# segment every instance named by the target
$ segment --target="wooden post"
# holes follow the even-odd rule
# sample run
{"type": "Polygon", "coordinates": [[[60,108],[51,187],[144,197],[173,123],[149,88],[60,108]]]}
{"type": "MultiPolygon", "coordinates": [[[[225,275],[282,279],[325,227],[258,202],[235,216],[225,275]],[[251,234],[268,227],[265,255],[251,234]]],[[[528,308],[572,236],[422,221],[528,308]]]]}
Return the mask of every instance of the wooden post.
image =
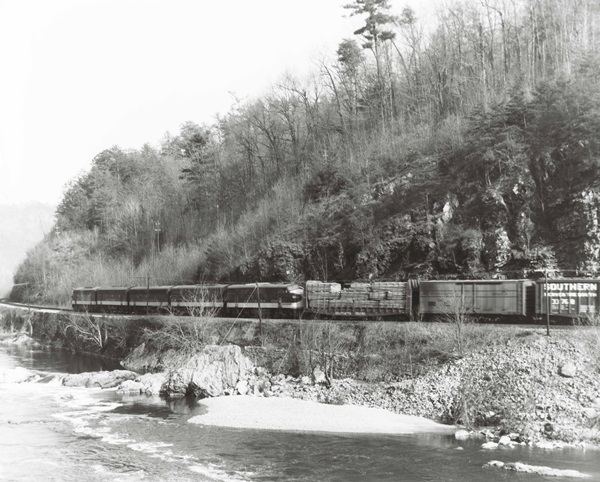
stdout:
{"type": "Polygon", "coordinates": [[[259,284],[257,281],[256,286],[258,304],[258,308],[259,326],[259,334],[262,341],[262,315],[261,311],[260,294],[259,284]]]}
{"type": "Polygon", "coordinates": [[[550,308],[551,308],[548,285],[548,274],[546,269],[545,272],[545,285],[546,307],[546,320],[547,336],[550,336],[550,308]]]}

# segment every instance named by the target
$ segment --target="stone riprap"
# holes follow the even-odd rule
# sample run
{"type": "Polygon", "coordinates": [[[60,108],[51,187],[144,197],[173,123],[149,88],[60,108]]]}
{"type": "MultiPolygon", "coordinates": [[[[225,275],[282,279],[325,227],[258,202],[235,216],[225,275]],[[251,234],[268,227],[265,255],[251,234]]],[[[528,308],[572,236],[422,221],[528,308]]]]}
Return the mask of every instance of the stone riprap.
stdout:
{"type": "Polygon", "coordinates": [[[250,373],[243,384],[245,393],[257,393],[263,396],[282,396],[333,404],[348,404],[382,408],[395,413],[415,415],[446,423],[457,423],[470,427],[472,436],[483,436],[498,443],[502,435],[509,435],[512,443],[533,443],[543,446],[560,446],[565,442],[573,444],[600,444],[600,363],[594,349],[599,331],[591,329],[584,331],[562,331],[548,337],[533,333],[512,339],[506,344],[488,347],[458,360],[452,361],[422,376],[393,383],[363,383],[352,379],[332,380],[328,383],[315,383],[315,377],[292,378],[288,376],[250,373]]]}

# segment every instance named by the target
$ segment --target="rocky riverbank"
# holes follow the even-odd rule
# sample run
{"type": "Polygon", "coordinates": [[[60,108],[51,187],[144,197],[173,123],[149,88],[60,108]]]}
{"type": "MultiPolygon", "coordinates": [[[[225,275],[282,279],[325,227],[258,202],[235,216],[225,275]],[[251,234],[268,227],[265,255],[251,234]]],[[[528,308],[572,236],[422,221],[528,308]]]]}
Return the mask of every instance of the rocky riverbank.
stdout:
{"type": "Polygon", "coordinates": [[[596,446],[600,444],[600,355],[597,348],[600,340],[600,330],[592,327],[556,331],[548,338],[542,331],[522,330],[512,337],[470,352],[461,357],[451,358],[419,375],[392,382],[365,383],[351,378],[329,379],[317,365],[309,376],[293,377],[287,374],[273,373],[253,363],[256,357],[236,345],[206,346],[202,352],[191,355],[172,349],[160,352],[139,344],[122,363],[128,369],[114,374],[114,381],[108,374],[68,376],[63,383],[116,388],[122,392],[156,394],[171,397],[190,395],[198,398],[235,395],[299,399],[333,405],[351,405],[382,409],[398,414],[422,417],[441,423],[462,425],[467,429],[456,435],[461,437],[484,436],[485,448],[521,443],[552,447],[564,445],[596,446]]]}
{"type": "Polygon", "coordinates": [[[330,403],[350,404],[381,408],[397,413],[420,416],[444,423],[456,423],[468,427],[472,436],[483,436],[495,443],[528,443],[548,447],[565,445],[596,446],[600,445],[600,366],[598,352],[598,333],[593,330],[561,332],[549,337],[534,332],[524,333],[502,345],[489,347],[452,361],[422,376],[393,383],[364,384],[350,379],[331,381],[330,387],[325,383],[312,384],[305,380],[287,380],[281,384],[281,376],[271,378],[271,390],[274,394],[330,403]]]}
{"type": "MultiPolygon", "coordinates": [[[[487,449],[496,444],[528,443],[549,447],[567,444],[587,446],[600,444],[600,363],[596,347],[599,336],[597,329],[555,331],[553,336],[547,337],[540,332],[526,331],[504,343],[482,349],[433,369],[421,376],[391,383],[364,383],[351,379],[329,380],[317,366],[311,375],[296,378],[282,374],[272,374],[260,367],[253,367],[238,347],[230,346],[225,348],[231,371],[218,364],[211,368],[211,385],[219,385],[219,390],[202,388],[198,378],[193,378],[194,367],[209,366],[222,357],[216,347],[208,348],[203,362],[192,358],[178,369],[168,371],[161,392],[170,396],[188,393],[217,395],[250,394],[263,397],[285,397],[338,405],[354,405],[384,409],[393,413],[423,417],[442,423],[457,423],[470,429],[459,436],[481,436],[488,439],[487,449]]],[[[131,367],[150,364],[149,356],[139,349],[136,356],[125,361],[131,367]]],[[[175,363],[176,353],[161,354],[161,362],[175,363]]],[[[148,390],[140,385],[133,389],[148,390]]]]}
{"type": "Polygon", "coordinates": [[[501,345],[490,347],[450,362],[422,376],[393,383],[362,383],[352,379],[330,380],[316,367],[311,377],[295,378],[281,374],[272,375],[260,368],[248,371],[228,393],[235,393],[297,398],[331,404],[346,404],[380,408],[399,414],[414,415],[445,423],[458,423],[473,429],[472,434],[481,434],[492,440],[506,442],[507,435],[513,443],[527,442],[547,446],[559,446],[563,444],[597,445],[600,441],[600,366],[595,348],[596,330],[561,332],[549,337],[533,332],[526,333],[501,345]]]}

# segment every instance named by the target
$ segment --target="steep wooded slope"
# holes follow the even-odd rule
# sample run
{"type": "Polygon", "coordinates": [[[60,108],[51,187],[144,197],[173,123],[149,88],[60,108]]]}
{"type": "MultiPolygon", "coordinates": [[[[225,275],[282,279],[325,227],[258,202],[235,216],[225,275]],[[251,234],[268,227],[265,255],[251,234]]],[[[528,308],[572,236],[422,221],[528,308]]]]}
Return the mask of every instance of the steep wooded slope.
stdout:
{"type": "Polygon", "coordinates": [[[543,0],[453,4],[440,13],[441,22],[426,35],[410,8],[395,16],[386,0],[366,0],[353,3],[349,10],[366,21],[354,39],[341,40],[335,62],[323,62],[317,75],[306,81],[286,77],[263,97],[239,105],[211,127],[185,123],[177,136],[166,136],[157,149],[146,144],[141,150],[106,149],[93,159],[90,171],[72,182],[58,208],[56,229],[29,257],[14,278],[28,287],[14,296],[66,302],[73,285],[132,285],[149,281],[155,284],[225,280],[272,280],[394,278],[448,276],[525,276],[535,269],[559,269],[565,274],[598,272],[600,259],[600,235],[598,225],[600,96],[598,51],[600,6],[590,1],[560,3],[543,0]],[[76,246],[77,268],[67,260],[76,246]]]}

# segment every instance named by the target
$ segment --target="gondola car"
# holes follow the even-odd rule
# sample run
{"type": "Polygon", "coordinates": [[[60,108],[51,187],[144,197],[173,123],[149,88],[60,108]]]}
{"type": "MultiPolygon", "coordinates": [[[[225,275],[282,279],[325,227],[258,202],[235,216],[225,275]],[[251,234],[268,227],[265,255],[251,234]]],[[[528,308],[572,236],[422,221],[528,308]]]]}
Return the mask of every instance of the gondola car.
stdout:
{"type": "Polygon", "coordinates": [[[300,285],[281,283],[250,283],[250,284],[228,285],[223,296],[227,316],[240,316],[285,317],[298,317],[304,307],[304,290],[300,285]]]}

